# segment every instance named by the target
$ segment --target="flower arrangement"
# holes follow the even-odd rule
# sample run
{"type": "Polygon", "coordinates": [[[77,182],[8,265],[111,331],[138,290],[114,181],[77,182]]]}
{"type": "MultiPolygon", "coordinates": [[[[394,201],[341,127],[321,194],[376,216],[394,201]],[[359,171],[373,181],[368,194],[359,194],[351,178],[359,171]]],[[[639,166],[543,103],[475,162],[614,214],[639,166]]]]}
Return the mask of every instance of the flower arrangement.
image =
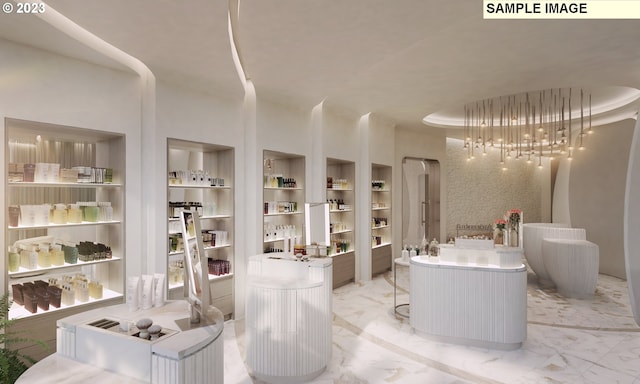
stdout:
{"type": "Polygon", "coordinates": [[[501,230],[499,231],[504,231],[506,227],[507,223],[507,221],[503,219],[497,219],[494,224],[495,228],[501,230]]]}
{"type": "Polygon", "coordinates": [[[507,210],[507,215],[506,215],[509,227],[517,232],[521,218],[522,211],[518,209],[512,209],[508,211],[507,210]]]}

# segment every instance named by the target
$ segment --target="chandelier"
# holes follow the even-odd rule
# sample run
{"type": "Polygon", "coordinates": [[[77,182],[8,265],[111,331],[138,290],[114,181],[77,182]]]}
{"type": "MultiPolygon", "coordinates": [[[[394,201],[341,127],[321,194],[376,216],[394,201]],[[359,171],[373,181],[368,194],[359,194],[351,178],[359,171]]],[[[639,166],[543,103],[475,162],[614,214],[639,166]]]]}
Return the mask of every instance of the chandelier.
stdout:
{"type": "Polygon", "coordinates": [[[542,169],[542,158],[547,157],[551,160],[561,157],[571,160],[576,146],[579,151],[584,149],[584,137],[592,132],[591,115],[591,94],[586,95],[582,88],[579,93],[570,88],[562,89],[558,88],[487,99],[464,105],[464,148],[467,152],[468,161],[479,155],[486,155],[488,150],[500,150],[500,165],[506,170],[508,161],[523,159],[528,163],[537,162],[542,169]]]}

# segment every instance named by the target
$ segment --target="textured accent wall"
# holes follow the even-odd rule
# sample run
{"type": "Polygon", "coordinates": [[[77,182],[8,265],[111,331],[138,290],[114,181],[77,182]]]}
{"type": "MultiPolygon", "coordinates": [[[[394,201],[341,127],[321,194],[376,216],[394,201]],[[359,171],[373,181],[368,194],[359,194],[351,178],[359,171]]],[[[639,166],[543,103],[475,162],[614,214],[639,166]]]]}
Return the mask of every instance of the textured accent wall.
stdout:
{"type": "MultiPolygon", "coordinates": [[[[462,141],[454,139],[447,139],[446,160],[444,167],[446,174],[446,207],[446,238],[456,236],[456,224],[469,224],[473,225],[492,224],[497,218],[501,218],[508,209],[517,208],[523,210],[524,222],[539,222],[549,217],[543,202],[543,194],[550,195],[550,167],[543,163],[544,167],[540,170],[535,163],[527,164],[526,160],[516,160],[512,159],[507,161],[508,170],[503,171],[499,163],[500,156],[498,150],[488,151],[486,157],[477,152],[475,159],[467,162],[467,153],[462,147],[462,141]]],[[[460,234],[473,234],[469,231],[460,234]]]]}

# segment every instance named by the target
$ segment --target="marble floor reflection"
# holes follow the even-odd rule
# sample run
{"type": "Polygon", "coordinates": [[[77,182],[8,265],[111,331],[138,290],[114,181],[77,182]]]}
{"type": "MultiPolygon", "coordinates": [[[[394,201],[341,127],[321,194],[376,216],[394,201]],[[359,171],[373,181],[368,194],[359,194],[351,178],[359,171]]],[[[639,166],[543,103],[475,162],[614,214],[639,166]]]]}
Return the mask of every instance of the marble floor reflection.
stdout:
{"type": "MultiPolygon", "coordinates": [[[[430,341],[412,333],[408,320],[393,316],[393,274],[389,272],[370,281],[344,286],[333,291],[333,353],[330,365],[313,383],[563,383],[619,383],[640,384],[640,329],[634,321],[630,306],[626,281],[600,274],[595,296],[591,299],[568,299],[560,295],[553,289],[541,289],[536,282],[535,275],[529,273],[528,294],[528,336],[521,349],[513,351],[492,350],[430,341]]],[[[244,322],[240,320],[227,322],[225,332],[225,383],[260,383],[249,376],[243,361],[244,351],[244,322]]],[[[408,302],[408,269],[400,267],[398,271],[398,303],[408,302]]]]}

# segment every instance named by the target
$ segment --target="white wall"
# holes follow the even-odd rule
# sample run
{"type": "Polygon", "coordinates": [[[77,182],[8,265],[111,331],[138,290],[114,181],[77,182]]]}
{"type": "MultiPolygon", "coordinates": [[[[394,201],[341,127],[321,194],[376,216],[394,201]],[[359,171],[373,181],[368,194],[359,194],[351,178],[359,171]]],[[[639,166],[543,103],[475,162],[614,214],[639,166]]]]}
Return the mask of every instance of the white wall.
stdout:
{"type": "MultiPolygon", "coordinates": [[[[126,266],[128,274],[140,274],[143,268],[138,257],[142,250],[142,224],[141,219],[142,187],[140,180],[141,118],[141,86],[139,77],[135,74],[122,72],[75,60],[0,39],[0,127],[2,136],[5,140],[5,118],[21,119],[111,132],[126,135],[126,223],[126,266]]],[[[0,248],[7,250],[4,235],[0,241],[0,248]]],[[[3,198],[0,209],[4,218],[6,207],[3,198]]],[[[0,167],[0,178],[5,178],[5,167],[0,167]]],[[[0,149],[4,159],[5,141],[0,149]]],[[[3,197],[6,191],[2,190],[3,197]]]]}
{"type": "Polygon", "coordinates": [[[617,123],[594,127],[594,133],[586,137],[584,144],[586,148],[584,151],[576,151],[569,170],[568,176],[568,197],[571,226],[578,228],[586,228],[587,239],[599,245],[600,272],[621,278],[626,278],[624,255],[624,205],[627,170],[635,120],[629,119],[617,123]]]}

